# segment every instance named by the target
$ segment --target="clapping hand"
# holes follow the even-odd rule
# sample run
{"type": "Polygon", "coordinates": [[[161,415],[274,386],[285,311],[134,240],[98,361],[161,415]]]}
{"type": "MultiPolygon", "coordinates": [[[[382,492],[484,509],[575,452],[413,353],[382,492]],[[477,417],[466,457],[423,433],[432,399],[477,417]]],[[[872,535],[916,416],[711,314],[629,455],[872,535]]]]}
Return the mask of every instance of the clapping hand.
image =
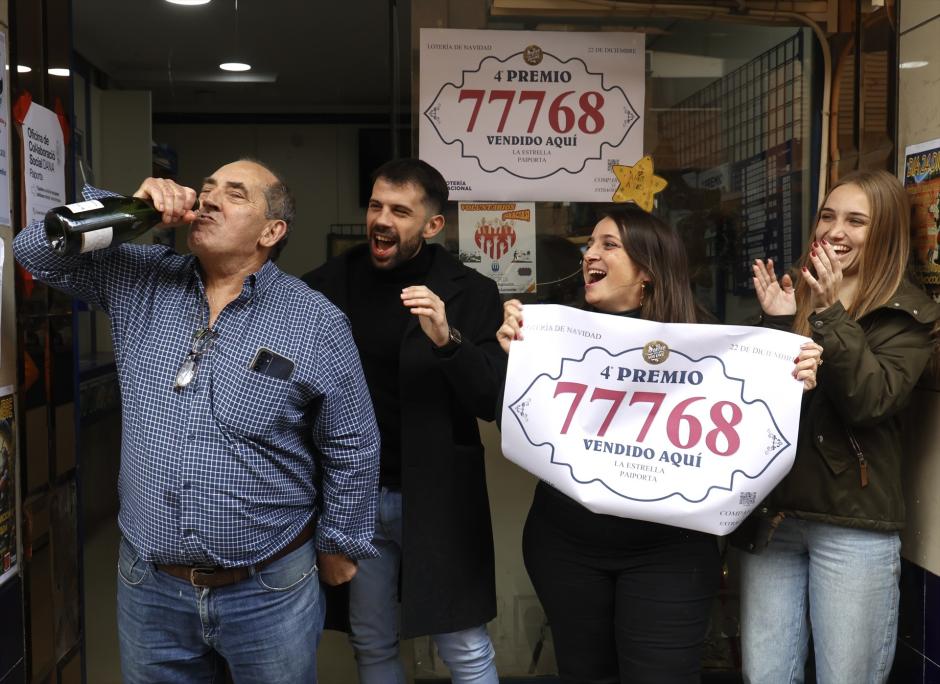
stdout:
{"type": "Polygon", "coordinates": [[[793,315],[796,311],[795,291],[792,280],[787,273],[779,280],[775,276],[773,259],[768,259],[766,263],[757,258],[752,266],[754,284],[757,298],[763,312],[768,315],[793,315]]]}
{"type": "Polygon", "coordinates": [[[842,266],[831,246],[826,240],[813,243],[813,249],[810,254],[810,258],[815,274],[804,266],[801,274],[804,281],[810,285],[812,309],[818,314],[833,305],[839,298],[839,292],[843,278],[842,266]]]}

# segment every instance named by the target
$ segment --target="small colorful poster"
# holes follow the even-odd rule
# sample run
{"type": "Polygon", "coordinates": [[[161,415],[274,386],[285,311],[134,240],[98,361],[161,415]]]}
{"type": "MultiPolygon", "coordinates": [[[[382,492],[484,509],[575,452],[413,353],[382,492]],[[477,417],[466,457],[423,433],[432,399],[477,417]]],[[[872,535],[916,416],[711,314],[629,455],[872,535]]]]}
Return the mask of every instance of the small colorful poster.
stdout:
{"type": "Polygon", "coordinates": [[[643,33],[422,29],[420,33],[420,108],[419,127],[420,157],[438,168],[446,178],[452,200],[500,200],[609,202],[618,185],[613,166],[635,164],[643,155],[643,126],[646,64],[645,37],[643,33]]]}
{"type": "Polygon", "coordinates": [[[462,263],[493,279],[498,284],[500,294],[536,292],[536,251],[535,204],[530,202],[493,202],[489,203],[459,203],[459,258],[462,263]]]}
{"type": "Polygon", "coordinates": [[[914,266],[916,274],[927,291],[936,301],[940,301],[940,138],[923,143],[909,146],[905,150],[904,184],[908,194],[912,209],[911,237],[915,261],[914,266]]]}
{"type": "Polygon", "coordinates": [[[16,453],[14,439],[15,432],[14,417],[14,395],[0,396],[0,585],[17,573],[17,538],[15,460],[16,453]]]}
{"type": "Polygon", "coordinates": [[[804,385],[790,374],[804,338],[791,333],[756,327],[662,323],[590,312],[562,305],[524,305],[524,339],[511,344],[502,412],[502,449],[506,457],[594,512],[657,522],[725,536],[736,528],[790,470],[795,453],[804,385]]]}

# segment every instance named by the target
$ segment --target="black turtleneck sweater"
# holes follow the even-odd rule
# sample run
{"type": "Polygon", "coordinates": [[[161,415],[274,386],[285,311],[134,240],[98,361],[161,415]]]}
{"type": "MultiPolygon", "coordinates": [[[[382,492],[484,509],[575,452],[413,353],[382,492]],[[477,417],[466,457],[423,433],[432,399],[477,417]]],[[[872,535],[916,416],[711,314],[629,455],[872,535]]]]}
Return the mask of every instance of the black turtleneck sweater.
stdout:
{"type": "Polygon", "coordinates": [[[407,286],[424,284],[433,262],[433,251],[424,246],[413,258],[390,270],[378,269],[372,265],[368,252],[364,252],[361,258],[351,262],[349,272],[349,297],[347,314],[350,320],[353,337],[358,347],[365,376],[373,402],[381,438],[380,485],[394,489],[401,489],[401,418],[399,361],[401,344],[406,325],[412,316],[401,300],[401,290],[407,286]]]}

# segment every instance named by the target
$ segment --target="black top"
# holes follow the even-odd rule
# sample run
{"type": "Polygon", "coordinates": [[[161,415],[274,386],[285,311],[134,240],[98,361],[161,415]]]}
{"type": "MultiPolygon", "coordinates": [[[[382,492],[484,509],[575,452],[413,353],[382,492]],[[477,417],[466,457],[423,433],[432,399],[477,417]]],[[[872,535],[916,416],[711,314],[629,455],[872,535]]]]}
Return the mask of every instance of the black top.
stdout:
{"type": "Polygon", "coordinates": [[[433,261],[433,251],[424,247],[414,257],[390,270],[374,268],[366,251],[350,264],[348,314],[354,339],[359,350],[364,373],[372,398],[381,438],[380,486],[396,489],[401,488],[401,414],[399,360],[401,343],[405,328],[412,314],[402,303],[400,295],[403,288],[424,283],[433,261]]]}

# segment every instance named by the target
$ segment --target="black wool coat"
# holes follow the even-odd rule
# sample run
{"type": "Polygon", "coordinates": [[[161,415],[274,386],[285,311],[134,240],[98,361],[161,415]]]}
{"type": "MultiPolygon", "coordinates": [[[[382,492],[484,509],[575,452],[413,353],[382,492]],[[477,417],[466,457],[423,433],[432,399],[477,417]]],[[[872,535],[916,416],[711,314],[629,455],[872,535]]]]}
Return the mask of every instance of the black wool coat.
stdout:
{"type": "MultiPolygon", "coordinates": [[[[405,638],[456,631],[484,624],[496,616],[495,570],[491,520],[484,469],[484,453],[476,419],[494,420],[497,409],[497,398],[505,371],[506,358],[494,336],[502,321],[502,308],[497,285],[490,279],[463,265],[439,245],[424,245],[434,253],[431,269],[424,284],[444,301],[448,324],[462,333],[463,342],[451,356],[443,357],[432,351],[432,345],[415,318],[408,323],[400,344],[400,398],[401,402],[403,534],[401,579],[401,637],[405,638]]],[[[352,249],[304,276],[304,281],[327,297],[346,313],[350,283],[349,271],[352,260],[369,258],[367,244],[352,249]]],[[[340,628],[347,624],[348,595],[344,600],[340,592],[329,592],[327,628],[340,628]]]]}

